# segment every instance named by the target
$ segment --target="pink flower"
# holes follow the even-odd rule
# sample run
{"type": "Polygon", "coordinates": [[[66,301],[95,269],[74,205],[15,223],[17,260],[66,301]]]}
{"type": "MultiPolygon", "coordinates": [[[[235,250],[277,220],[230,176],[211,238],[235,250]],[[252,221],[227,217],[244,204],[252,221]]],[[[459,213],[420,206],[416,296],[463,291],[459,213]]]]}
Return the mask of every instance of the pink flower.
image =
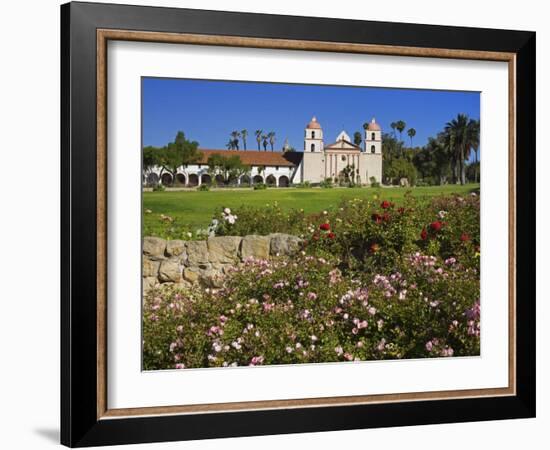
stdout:
{"type": "Polygon", "coordinates": [[[343,351],[342,347],[340,346],[336,346],[338,347],[334,347],[336,348],[334,349],[337,354],[338,355],[342,355],[343,351]]]}
{"type": "Polygon", "coordinates": [[[181,363],[177,363],[176,365],[175,363],[175,369],[185,369],[185,364],[181,363]]]}
{"type": "Polygon", "coordinates": [[[379,351],[383,351],[385,348],[386,340],[383,338],[382,338],[377,345],[377,350],[379,351]]]}
{"type": "Polygon", "coordinates": [[[371,307],[368,308],[368,313],[373,316],[375,315],[377,311],[376,308],[371,306],[371,307]]]}
{"type": "Polygon", "coordinates": [[[307,295],[308,299],[311,300],[316,300],[317,298],[317,294],[313,292],[309,292],[307,295]]]}
{"type": "Polygon", "coordinates": [[[253,356],[251,360],[250,365],[253,366],[262,364],[264,360],[264,357],[262,356],[253,356]]]}
{"type": "Polygon", "coordinates": [[[431,352],[433,348],[433,343],[432,341],[428,341],[425,345],[426,350],[429,352],[431,352]]]}
{"type": "Polygon", "coordinates": [[[344,358],[348,361],[354,360],[353,359],[353,355],[347,352],[344,354],[344,358]]]}

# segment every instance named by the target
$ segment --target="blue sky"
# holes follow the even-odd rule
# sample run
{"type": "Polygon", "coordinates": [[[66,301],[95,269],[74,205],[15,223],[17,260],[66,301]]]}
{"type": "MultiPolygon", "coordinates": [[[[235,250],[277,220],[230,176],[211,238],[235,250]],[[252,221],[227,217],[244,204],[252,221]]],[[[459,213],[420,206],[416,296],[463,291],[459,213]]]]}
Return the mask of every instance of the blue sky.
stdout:
{"type": "MultiPolygon", "coordinates": [[[[384,131],[391,132],[390,123],[401,119],[417,131],[413,145],[424,145],[430,136],[435,136],[445,124],[459,113],[465,113],[472,118],[479,119],[480,109],[480,94],[476,92],[444,91],[380,88],[309,85],[154,78],[143,78],[142,104],[143,124],[143,145],[161,146],[173,140],[178,130],[183,130],[188,139],[199,141],[200,148],[225,148],[231,131],[247,129],[249,133],[247,149],[257,149],[254,130],[275,131],[277,138],[275,149],[280,150],[286,137],[297,150],[302,150],[304,128],[314,114],[324,129],[325,143],[332,143],[340,131],[344,128],[352,138],[355,131],[362,131],[362,124],[374,116],[384,131]]],[[[408,146],[410,141],[404,131],[403,138],[408,146]]]]}

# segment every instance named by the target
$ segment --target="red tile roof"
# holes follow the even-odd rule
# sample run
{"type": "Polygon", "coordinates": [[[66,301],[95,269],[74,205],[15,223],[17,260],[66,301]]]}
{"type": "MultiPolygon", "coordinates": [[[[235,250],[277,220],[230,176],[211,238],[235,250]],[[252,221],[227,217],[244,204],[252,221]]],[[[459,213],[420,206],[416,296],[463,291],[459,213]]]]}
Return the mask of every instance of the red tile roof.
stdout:
{"type": "Polygon", "coordinates": [[[239,150],[207,149],[202,149],[198,148],[202,155],[201,159],[198,162],[198,164],[207,164],[208,157],[214,154],[220,154],[224,156],[231,156],[238,155],[240,158],[243,164],[251,166],[283,166],[292,167],[298,165],[302,156],[302,152],[291,152],[283,153],[279,151],[263,151],[239,150]]]}

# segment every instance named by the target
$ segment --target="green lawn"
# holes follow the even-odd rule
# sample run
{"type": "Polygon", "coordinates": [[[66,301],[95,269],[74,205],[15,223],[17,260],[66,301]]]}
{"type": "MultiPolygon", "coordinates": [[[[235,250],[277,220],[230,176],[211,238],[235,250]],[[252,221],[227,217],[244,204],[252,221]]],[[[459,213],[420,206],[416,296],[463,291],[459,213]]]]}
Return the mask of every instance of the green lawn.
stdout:
{"type": "MultiPolygon", "coordinates": [[[[306,212],[316,212],[336,206],[344,198],[372,198],[375,194],[380,198],[396,201],[398,203],[409,189],[397,188],[391,188],[373,189],[369,188],[336,188],[330,189],[312,188],[308,189],[290,188],[259,190],[255,191],[251,189],[219,190],[213,190],[208,192],[188,191],[143,192],[143,208],[152,212],[144,214],[144,228],[151,230],[160,230],[162,226],[160,216],[162,214],[175,218],[178,224],[192,230],[208,227],[214,213],[219,211],[223,206],[231,208],[243,205],[254,206],[265,206],[276,201],[282,208],[293,209],[303,208],[306,212]]],[[[439,195],[455,193],[466,194],[479,188],[479,184],[470,184],[465,186],[453,185],[426,187],[417,187],[410,189],[413,195],[420,198],[427,198],[439,195]]]]}

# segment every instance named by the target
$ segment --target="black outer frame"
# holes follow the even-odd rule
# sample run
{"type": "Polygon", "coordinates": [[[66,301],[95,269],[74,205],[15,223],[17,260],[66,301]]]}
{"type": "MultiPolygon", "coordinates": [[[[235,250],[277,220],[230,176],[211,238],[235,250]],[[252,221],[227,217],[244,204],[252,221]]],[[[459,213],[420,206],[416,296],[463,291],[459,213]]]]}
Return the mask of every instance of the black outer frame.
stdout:
{"type": "Polygon", "coordinates": [[[61,345],[61,444],[73,447],[321,431],[535,417],[535,93],[535,32],[317,18],[89,3],[78,2],[61,5],[61,345]],[[516,53],[516,199],[516,268],[517,272],[516,295],[516,370],[517,396],[424,401],[223,413],[138,417],[97,420],[97,298],[96,275],[97,268],[96,187],[96,32],[97,28],[322,41],[505,52],[516,53]]]}

